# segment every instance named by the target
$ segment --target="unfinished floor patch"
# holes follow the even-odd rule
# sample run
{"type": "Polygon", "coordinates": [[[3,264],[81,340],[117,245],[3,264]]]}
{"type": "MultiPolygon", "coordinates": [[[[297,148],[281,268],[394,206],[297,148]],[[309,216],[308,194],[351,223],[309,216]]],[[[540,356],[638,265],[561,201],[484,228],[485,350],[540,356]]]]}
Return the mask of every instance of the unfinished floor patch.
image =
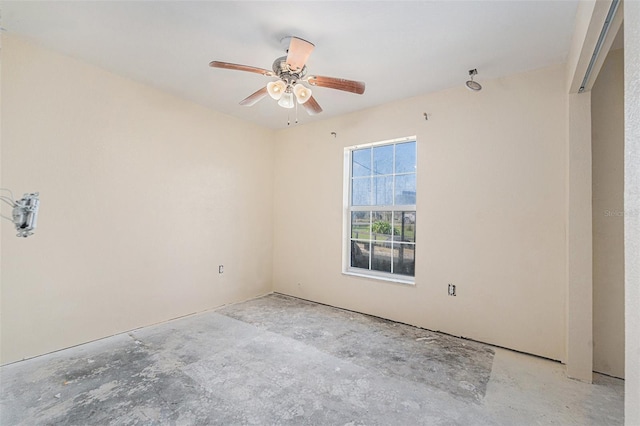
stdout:
{"type": "Polygon", "coordinates": [[[278,294],[222,308],[218,312],[272,332],[297,340],[324,352],[387,376],[411,381],[442,390],[467,402],[478,402],[483,398],[490,375],[494,352],[490,346],[438,333],[379,318],[347,311],[278,294]]]}

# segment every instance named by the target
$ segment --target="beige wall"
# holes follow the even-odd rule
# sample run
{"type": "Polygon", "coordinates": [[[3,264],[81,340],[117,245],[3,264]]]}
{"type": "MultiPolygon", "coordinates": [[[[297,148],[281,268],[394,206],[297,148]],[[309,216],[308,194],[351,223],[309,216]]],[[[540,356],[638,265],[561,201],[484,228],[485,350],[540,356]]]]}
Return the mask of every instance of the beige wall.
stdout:
{"type": "Polygon", "coordinates": [[[565,192],[567,104],[565,67],[556,66],[496,80],[482,82],[484,90],[476,94],[462,87],[394,103],[326,121],[281,131],[276,136],[274,203],[274,286],[276,291],[561,360],[565,358],[565,223],[566,213],[565,192]],[[343,206],[342,199],[343,147],[348,146],[417,134],[418,148],[416,285],[411,286],[341,275],[343,206]],[[447,297],[447,283],[457,284],[457,297],[447,297]],[[423,112],[431,114],[426,122],[423,112]]]}
{"type": "Polygon", "coordinates": [[[609,53],[593,87],[591,94],[592,128],[592,159],[593,177],[592,181],[593,213],[593,370],[618,377],[624,377],[624,199],[624,74],[623,49],[618,49],[609,53]]]}
{"type": "Polygon", "coordinates": [[[24,192],[39,191],[42,199],[37,234],[27,239],[15,238],[10,222],[2,222],[1,291],[2,364],[269,292],[271,287],[273,133],[84,64],[3,34],[2,59],[2,187],[11,188],[18,197],[24,192]],[[224,275],[218,275],[218,264],[225,264],[224,275]]]}
{"type": "Polygon", "coordinates": [[[591,91],[580,93],[572,93],[568,94],[567,151],[566,173],[567,177],[566,185],[566,253],[567,317],[566,360],[568,376],[591,384],[593,376],[593,369],[592,272],[592,188],[591,143],[591,91]]]}
{"type": "Polygon", "coordinates": [[[625,31],[624,35],[625,91],[625,193],[624,197],[625,219],[625,367],[625,425],[630,426],[640,425],[640,352],[640,101],[640,30],[640,2],[629,1],[624,4],[625,31]]]}

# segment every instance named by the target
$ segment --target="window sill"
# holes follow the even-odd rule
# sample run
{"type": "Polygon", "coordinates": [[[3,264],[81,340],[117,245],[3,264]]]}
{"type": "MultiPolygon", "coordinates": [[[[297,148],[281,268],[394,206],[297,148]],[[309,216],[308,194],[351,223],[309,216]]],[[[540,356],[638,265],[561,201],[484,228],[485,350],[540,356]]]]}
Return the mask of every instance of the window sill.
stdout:
{"type": "Polygon", "coordinates": [[[347,270],[342,272],[344,276],[345,275],[354,276],[358,277],[371,279],[375,280],[391,282],[401,284],[415,286],[415,281],[414,277],[410,277],[404,278],[393,276],[379,275],[371,273],[365,273],[354,270],[347,270]]]}

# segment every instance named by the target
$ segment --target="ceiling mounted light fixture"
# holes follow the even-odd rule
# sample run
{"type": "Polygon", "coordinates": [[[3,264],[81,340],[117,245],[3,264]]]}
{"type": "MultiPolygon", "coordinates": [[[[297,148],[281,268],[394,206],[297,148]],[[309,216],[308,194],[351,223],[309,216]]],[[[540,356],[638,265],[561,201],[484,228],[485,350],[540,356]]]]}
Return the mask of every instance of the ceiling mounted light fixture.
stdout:
{"type": "Polygon", "coordinates": [[[284,108],[288,108],[289,109],[294,108],[295,105],[294,96],[290,87],[287,87],[285,91],[282,95],[282,96],[278,102],[278,106],[279,105],[284,108]]]}
{"type": "Polygon", "coordinates": [[[303,104],[309,100],[312,94],[312,91],[308,88],[302,84],[298,83],[294,85],[293,86],[293,92],[298,102],[298,103],[303,104]]]}
{"type": "Polygon", "coordinates": [[[278,100],[281,98],[286,90],[286,84],[281,80],[277,80],[279,81],[269,82],[267,85],[267,91],[268,93],[273,99],[278,100]]]}
{"type": "Polygon", "coordinates": [[[293,36],[288,36],[280,40],[288,45],[287,54],[276,59],[273,63],[271,70],[251,66],[218,61],[212,61],[208,63],[211,67],[255,73],[270,77],[274,77],[278,79],[262,87],[241,101],[239,105],[248,106],[253,106],[268,95],[275,99],[281,107],[290,109],[295,107],[300,103],[310,116],[321,113],[322,109],[313,96],[311,89],[307,86],[321,87],[343,91],[362,95],[365,90],[365,83],[359,81],[316,75],[307,76],[307,68],[306,63],[310,55],[315,48],[314,44],[301,38],[293,36]]]}
{"type": "Polygon", "coordinates": [[[473,80],[474,76],[478,74],[477,69],[471,69],[473,70],[469,70],[470,80],[469,80],[465,83],[467,88],[473,91],[479,91],[483,88],[482,87],[479,83],[473,80]]]}

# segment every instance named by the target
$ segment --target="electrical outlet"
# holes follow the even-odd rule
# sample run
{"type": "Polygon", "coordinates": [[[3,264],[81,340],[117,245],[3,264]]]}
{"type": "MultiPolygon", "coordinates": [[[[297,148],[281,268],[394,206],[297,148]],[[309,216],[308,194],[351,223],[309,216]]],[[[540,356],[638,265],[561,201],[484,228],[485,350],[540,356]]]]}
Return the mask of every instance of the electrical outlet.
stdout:
{"type": "Polygon", "coordinates": [[[456,286],[450,283],[448,285],[448,295],[451,296],[456,296],[456,286]]]}
{"type": "Polygon", "coordinates": [[[224,266],[223,265],[219,265],[219,274],[223,274],[224,270],[224,266]]]}

